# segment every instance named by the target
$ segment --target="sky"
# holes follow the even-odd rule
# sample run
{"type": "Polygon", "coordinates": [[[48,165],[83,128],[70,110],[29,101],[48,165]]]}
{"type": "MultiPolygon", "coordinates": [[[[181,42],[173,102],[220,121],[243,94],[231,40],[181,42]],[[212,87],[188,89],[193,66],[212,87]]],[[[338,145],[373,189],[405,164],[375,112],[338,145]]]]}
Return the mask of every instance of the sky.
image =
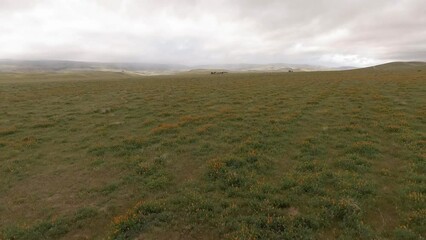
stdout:
{"type": "Polygon", "coordinates": [[[46,59],[109,62],[134,62],[197,65],[205,64],[268,63],[288,63],[330,66],[366,66],[393,61],[426,61],[426,0],[172,0],[12,0],[0,0],[0,59],[41,60],[46,59]]]}

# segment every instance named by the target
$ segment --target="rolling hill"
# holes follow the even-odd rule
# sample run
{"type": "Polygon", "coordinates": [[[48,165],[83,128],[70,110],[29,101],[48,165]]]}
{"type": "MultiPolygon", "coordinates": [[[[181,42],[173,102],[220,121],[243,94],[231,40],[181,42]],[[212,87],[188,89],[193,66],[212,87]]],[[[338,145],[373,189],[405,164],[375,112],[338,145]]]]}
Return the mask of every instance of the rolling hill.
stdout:
{"type": "Polygon", "coordinates": [[[275,63],[269,64],[222,64],[200,65],[193,65],[191,66],[175,64],[136,63],[111,63],[89,62],[74,61],[40,60],[0,60],[0,72],[59,72],[82,71],[106,71],[119,72],[124,71],[145,74],[161,74],[193,71],[202,72],[207,72],[220,69],[220,70],[232,72],[287,72],[290,70],[301,72],[302,71],[314,71],[335,70],[352,69],[352,67],[347,67],[335,69],[322,66],[303,64],[275,63]]]}
{"type": "MultiPolygon", "coordinates": [[[[353,70],[358,68],[349,66],[335,67],[334,68],[315,65],[282,63],[260,64],[222,64],[200,65],[165,64],[147,63],[110,63],[54,60],[0,60],[0,72],[63,72],[86,71],[129,72],[144,75],[159,75],[181,73],[208,73],[212,71],[241,72],[286,72],[290,71],[299,72],[328,71],[334,71],[353,70]]],[[[426,62],[392,62],[384,64],[364,68],[374,70],[405,70],[414,69],[419,70],[426,69],[426,62]]]]}
{"type": "Polygon", "coordinates": [[[415,61],[411,62],[392,62],[375,66],[371,67],[368,68],[370,68],[378,70],[404,70],[415,69],[419,70],[426,69],[426,62],[422,62],[418,61],[414,62],[415,61]]]}
{"type": "Polygon", "coordinates": [[[186,66],[175,64],[164,64],[142,63],[109,63],[91,62],[69,61],[43,60],[32,61],[24,60],[0,60],[0,72],[38,72],[83,71],[132,71],[136,72],[151,71],[159,72],[178,71],[186,69],[186,66]]]}

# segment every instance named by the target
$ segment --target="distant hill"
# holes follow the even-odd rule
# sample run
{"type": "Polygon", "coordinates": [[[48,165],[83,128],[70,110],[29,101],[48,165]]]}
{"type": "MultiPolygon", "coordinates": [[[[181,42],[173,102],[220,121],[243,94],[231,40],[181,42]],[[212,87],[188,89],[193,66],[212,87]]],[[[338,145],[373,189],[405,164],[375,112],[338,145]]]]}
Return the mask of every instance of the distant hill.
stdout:
{"type": "Polygon", "coordinates": [[[222,69],[230,71],[239,72],[288,72],[289,70],[296,71],[315,71],[332,70],[326,67],[313,65],[301,64],[276,63],[275,63],[270,64],[227,64],[205,65],[200,65],[196,68],[209,70],[210,69],[222,69]]]}
{"type": "Polygon", "coordinates": [[[43,60],[38,61],[12,60],[0,60],[0,72],[22,72],[45,71],[53,71],[51,72],[60,71],[132,71],[136,72],[151,71],[157,72],[170,71],[176,71],[186,69],[187,67],[182,65],[164,64],[138,63],[109,63],[89,62],[67,61],[43,60]]]}
{"type": "MultiPolygon", "coordinates": [[[[204,65],[196,65],[190,66],[175,64],[130,63],[108,63],[92,62],[70,61],[44,60],[0,60],[0,72],[59,72],[82,71],[104,71],[121,72],[123,71],[143,75],[166,74],[171,74],[181,72],[197,73],[204,74],[214,71],[239,72],[286,72],[291,71],[296,72],[319,71],[335,71],[357,69],[357,68],[348,66],[332,68],[314,65],[300,64],[277,63],[267,64],[226,64],[204,65]]],[[[385,70],[410,69],[415,69],[419,70],[426,69],[426,62],[393,62],[366,68],[364,69],[385,70]]]]}
{"type": "Polygon", "coordinates": [[[43,60],[36,60],[32,61],[28,60],[0,60],[0,72],[46,72],[69,71],[125,71],[145,74],[156,73],[160,73],[193,72],[206,72],[218,70],[233,72],[270,72],[307,71],[342,70],[340,69],[332,69],[321,66],[308,65],[304,64],[290,64],[284,63],[262,64],[227,64],[205,65],[198,65],[190,66],[174,64],[161,64],[139,63],[107,63],[91,62],[69,61],[43,60]]]}
{"type": "Polygon", "coordinates": [[[421,70],[425,69],[426,71],[426,62],[391,62],[389,63],[383,64],[367,68],[369,69],[382,70],[407,70],[411,69],[416,70],[421,70]]]}

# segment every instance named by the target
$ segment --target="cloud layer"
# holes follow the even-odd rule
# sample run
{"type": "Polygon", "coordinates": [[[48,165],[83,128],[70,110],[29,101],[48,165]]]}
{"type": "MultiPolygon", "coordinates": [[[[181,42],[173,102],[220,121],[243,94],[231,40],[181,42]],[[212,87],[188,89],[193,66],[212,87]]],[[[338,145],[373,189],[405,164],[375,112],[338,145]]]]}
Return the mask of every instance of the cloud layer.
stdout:
{"type": "Polygon", "coordinates": [[[426,0],[315,0],[236,0],[232,1],[220,0],[182,0],[176,1],[162,0],[6,0],[0,0],[0,58],[29,59],[59,59],[93,61],[176,63],[189,64],[240,63],[271,63],[282,62],[340,66],[345,65],[362,66],[397,60],[426,60],[426,14],[423,13],[426,8],[426,0]]]}

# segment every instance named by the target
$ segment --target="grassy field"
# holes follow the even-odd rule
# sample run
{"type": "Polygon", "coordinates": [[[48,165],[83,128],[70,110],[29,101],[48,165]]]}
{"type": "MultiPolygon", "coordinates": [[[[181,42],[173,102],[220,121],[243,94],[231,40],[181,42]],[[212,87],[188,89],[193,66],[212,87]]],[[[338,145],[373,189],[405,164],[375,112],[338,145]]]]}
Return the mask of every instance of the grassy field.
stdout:
{"type": "Polygon", "coordinates": [[[369,69],[338,72],[201,75],[185,75],[144,77],[115,73],[0,74],[0,239],[135,239],[421,239],[426,237],[426,69],[410,69],[398,70],[369,69]]]}

